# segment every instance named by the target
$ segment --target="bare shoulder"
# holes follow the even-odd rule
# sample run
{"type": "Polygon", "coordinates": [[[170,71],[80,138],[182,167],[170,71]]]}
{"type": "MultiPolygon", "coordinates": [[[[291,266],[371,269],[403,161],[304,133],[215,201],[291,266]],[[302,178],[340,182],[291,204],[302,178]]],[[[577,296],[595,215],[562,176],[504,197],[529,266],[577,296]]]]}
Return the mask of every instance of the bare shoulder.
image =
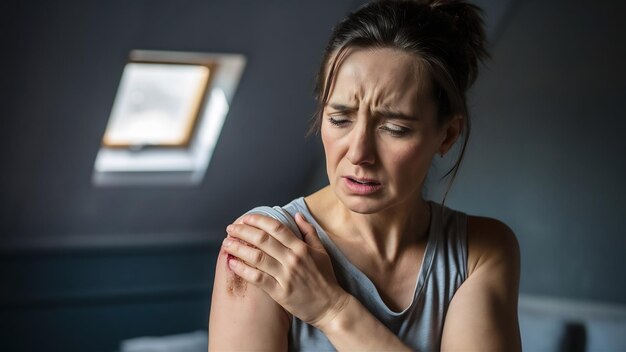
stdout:
{"type": "Polygon", "coordinates": [[[287,334],[290,322],[286,311],[261,289],[245,282],[234,274],[227,266],[228,254],[221,249],[216,264],[209,322],[209,351],[238,350],[252,350],[283,351],[287,350],[287,334]]]}
{"type": "Polygon", "coordinates": [[[519,244],[516,236],[511,228],[501,221],[493,218],[476,216],[467,216],[467,223],[468,261],[468,276],[470,276],[480,268],[485,269],[484,265],[508,265],[513,272],[518,265],[520,255],[519,244]]]}
{"type": "Polygon", "coordinates": [[[442,350],[493,351],[520,351],[521,347],[517,314],[517,302],[520,272],[519,263],[519,246],[516,236],[510,228],[499,220],[483,217],[467,216],[468,269],[468,277],[458,289],[451,302],[446,317],[442,339],[442,350]]]}

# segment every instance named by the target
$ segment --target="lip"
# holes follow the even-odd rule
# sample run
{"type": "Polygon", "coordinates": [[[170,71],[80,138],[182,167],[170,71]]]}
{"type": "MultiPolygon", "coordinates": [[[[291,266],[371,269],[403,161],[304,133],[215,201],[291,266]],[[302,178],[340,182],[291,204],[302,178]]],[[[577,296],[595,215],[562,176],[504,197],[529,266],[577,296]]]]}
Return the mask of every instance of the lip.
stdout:
{"type": "Polygon", "coordinates": [[[373,179],[359,178],[355,178],[351,177],[343,176],[344,183],[348,189],[353,193],[361,195],[366,195],[374,193],[379,190],[384,186],[373,179]],[[353,180],[357,180],[363,182],[371,182],[376,184],[362,184],[353,180]]]}
{"type": "Polygon", "coordinates": [[[381,183],[377,181],[378,180],[367,178],[361,178],[350,176],[344,176],[342,177],[347,178],[358,181],[363,183],[367,182],[379,184],[381,183]]]}

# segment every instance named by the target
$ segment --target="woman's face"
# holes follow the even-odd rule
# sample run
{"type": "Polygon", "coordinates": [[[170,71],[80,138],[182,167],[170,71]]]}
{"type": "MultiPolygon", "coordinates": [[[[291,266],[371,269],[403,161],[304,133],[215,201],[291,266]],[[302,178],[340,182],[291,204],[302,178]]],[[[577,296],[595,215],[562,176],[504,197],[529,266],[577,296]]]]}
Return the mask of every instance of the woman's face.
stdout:
{"type": "MultiPolygon", "coordinates": [[[[415,64],[415,56],[395,49],[379,49],[357,49],[350,52],[343,60],[336,75],[328,102],[324,109],[321,134],[325,151],[327,171],[331,187],[343,204],[353,211],[365,214],[375,213],[402,203],[415,201],[421,198],[421,188],[434,155],[439,152],[445,152],[459,134],[450,135],[450,124],[438,128],[436,121],[437,108],[430,91],[431,83],[429,76],[415,64]]],[[[459,119],[454,119],[452,130],[456,126],[460,127],[459,119]]]]}

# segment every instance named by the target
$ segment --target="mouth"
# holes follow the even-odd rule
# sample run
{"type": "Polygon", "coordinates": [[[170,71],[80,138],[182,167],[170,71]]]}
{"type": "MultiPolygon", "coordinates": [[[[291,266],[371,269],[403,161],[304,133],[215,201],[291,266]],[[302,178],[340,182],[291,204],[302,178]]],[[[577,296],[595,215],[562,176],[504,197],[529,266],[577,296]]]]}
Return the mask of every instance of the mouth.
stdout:
{"type": "Polygon", "coordinates": [[[383,187],[381,183],[375,180],[371,179],[367,179],[344,176],[344,183],[350,193],[360,195],[369,195],[374,193],[378,191],[383,187]]]}
{"type": "Polygon", "coordinates": [[[373,179],[363,178],[358,178],[349,176],[345,176],[343,177],[355,183],[366,185],[375,186],[380,185],[380,182],[377,181],[373,179]]]}

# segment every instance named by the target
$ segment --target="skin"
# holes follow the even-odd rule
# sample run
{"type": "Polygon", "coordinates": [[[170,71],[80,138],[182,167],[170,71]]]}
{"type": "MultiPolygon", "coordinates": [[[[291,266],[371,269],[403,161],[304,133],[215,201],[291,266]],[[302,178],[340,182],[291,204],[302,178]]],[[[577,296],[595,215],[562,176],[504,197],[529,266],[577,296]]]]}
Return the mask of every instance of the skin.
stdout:
{"type": "MultiPolygon", "coordinates": [[[[424,252],[429,221],[429,205],[420,197],[423,183],[434,156],[448,151],[461,133],[463,116],[454,116],[442,125],[437,123],[437,108],[430,91],[431,81],[427,73],[420,69],[415,56],[401,51],[380,49],[353,49],[343,60],[333,84],[320,127],[330,185],[304,198],[311,213],[351,262],[371,278],[388,306],[395,310],[402,310],[411,302],[414,284],[424,252]],[[355,195],[345,184],[345,176],[375,179],[383,186],[371,195],[355,195]]],[[[227,228],[228,236],[225,240],[217,264],[209,329],[210,350],[258,349],[269,350],[285,350],[291,314],[321,330],[338,350],[409,350],[401,341],[337,284],[329,259],[312,226],[299,216],[295,219],[304,237],[303,242],[278,221],[259,215],[245,215],[227,228]],[[228,293],[228,281],[237,276],[249,283],[244,296],[228,293]],[[237,258],[227,262],[227,253],[237,258]]],[[[520,350],[516,311],[519,276],[519,251],[514,234],[502,223],[493,219],[468,216],[468,278],[455,294],[446,317],[442,341],[443,350],[520,350]]]]}

